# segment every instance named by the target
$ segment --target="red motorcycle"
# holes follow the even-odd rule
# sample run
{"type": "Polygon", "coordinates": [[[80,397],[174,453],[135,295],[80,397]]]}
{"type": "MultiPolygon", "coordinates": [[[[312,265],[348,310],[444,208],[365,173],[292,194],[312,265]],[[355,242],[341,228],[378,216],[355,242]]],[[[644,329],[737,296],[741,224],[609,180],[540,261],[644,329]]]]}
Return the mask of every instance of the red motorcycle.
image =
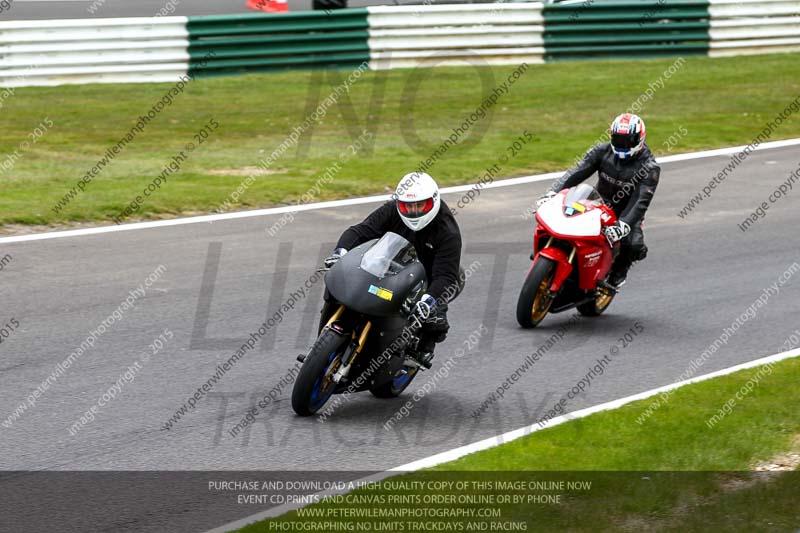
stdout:
{"type": "Polygon", "coordinates": [[[603,232],[604,227],[617,223],[617,217],[611,208],[591,185],[582,184],[562,191],[538,208],[535,215],[537,224],[533,237],[532,264],[528,272],[517,303],[517,321],[523,328],[532,328],[538,325],[549,312],[557,313],[576,307],[581,314],[588,316],[598,316],[606,310],[617,292],[604,282],[620,246],[619,242],[610,245],[603,232]]]}

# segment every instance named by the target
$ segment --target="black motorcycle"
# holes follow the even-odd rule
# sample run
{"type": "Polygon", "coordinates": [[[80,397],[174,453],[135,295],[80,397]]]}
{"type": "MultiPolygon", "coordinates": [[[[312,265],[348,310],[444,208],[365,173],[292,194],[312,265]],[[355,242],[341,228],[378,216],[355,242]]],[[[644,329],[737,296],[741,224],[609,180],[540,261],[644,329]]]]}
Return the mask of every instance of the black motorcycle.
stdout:
{"type": "Polygon", "coordinates": [[[421,325],[412,315],[412,308],[428,286],[424,268],[417,258],[413,245],[401,236],[390,232],[380,239],[367,242],[346,253],[326,274],[325,283],[330,297],[327,306],[333,305],[333,310],[308,354],[297,357],[303,364],[295,381],[292,394],[292,406],[297,415],[308,416],[320,411],[333,395],[368,390],[380,398],[396,397],[406,389],[419,371],[420,363],[406,354],[417,347],[421,325]]]}

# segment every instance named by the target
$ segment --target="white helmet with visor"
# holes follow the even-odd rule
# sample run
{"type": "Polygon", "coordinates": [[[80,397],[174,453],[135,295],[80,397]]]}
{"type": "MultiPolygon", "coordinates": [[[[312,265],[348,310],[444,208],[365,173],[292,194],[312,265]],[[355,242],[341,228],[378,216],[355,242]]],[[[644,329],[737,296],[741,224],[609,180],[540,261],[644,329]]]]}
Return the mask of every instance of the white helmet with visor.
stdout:
{"type": "Polygon", "coordinates": [[[432,177],[425,173],[414,172],[406,175],[402,178],[396,190],[396,202],[399,215],[406,226],[415,231],[420,231],[429,224],[439,213],[441,203],[438,186],[432,177]]]}

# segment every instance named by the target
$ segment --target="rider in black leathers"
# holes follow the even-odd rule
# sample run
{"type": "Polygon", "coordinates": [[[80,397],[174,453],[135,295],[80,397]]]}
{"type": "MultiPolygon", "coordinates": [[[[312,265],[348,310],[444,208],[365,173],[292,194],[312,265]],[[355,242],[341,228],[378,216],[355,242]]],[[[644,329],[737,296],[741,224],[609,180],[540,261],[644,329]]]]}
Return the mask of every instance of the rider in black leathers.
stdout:
{"type": "MultiPolygon", "coordinates": [[[[459,227],[450,209],[440,197],[438,187],[429,175],[422,173],[410,173],[401,180],[394,198],[375,210],[363,221],[348,228],[341,236],[331,257],[324,261],[328,268],[349,250],[367,241],[379,238],[388,232],[396,233],[412,243],[425,270],[429,283],[426,294],[418,302],[414,312],[418,314],[422,325],[417,353],[411,354],[421,362],[428,364],[432,361],[435,344],[445,341],[449,326],[447,316],[448,304],[456,298],[463,288],[464,278],[460,268],[462,241],[459,227]]],[[[322,313],[320,328],[325,324],[332,307],[327,304],[322,313]]],[[[326,293],[326,301],[330,300],[326,293]]]]}
{"type": "Polygon", "coordinates": [[[610,241],[622,240],[621,247],[606,282],[616,289],[621,287],[633,262],[645,259],[648,249],[644,242],[642,223],[658,184],[661,169],[645,141],[645,125],[637,115],[622,114],[613,122],[611,129],[611,142],[599,144],[588,151],[580,163],[555,182],[551,189],[539,202],[545,201],[561,190],[574,186],[584,181],[597,171],[599,175],[597,191],[611,205],[619,220],[617,224],[607,229],[606,234],[610,241]]]}

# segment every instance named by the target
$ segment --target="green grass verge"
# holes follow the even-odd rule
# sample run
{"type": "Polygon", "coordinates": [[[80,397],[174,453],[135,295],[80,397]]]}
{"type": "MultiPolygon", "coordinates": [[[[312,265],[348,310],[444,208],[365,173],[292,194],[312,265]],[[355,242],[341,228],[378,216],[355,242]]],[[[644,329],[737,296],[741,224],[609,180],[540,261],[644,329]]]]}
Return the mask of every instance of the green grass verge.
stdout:
{"type": "MultiPolygon", "coordinates": [[[[796,408],[800,400],[800,359],[795,358],[766,367],[751,369],[679,389],[641,425],[637,421],[654,399],[647,399],[531,434],[515,441],[424,471],[390,479],[395,481],[456,480],[592,480],[591,490],[566,492],[560,504],[507,504],[495,506],[503,511],[501,521],[526,522],[530,531],[559,531],[676,530],[685,531],[796,531],[800,525],[800,506],[796,505],[800,487],[800,472],[751,473],[752,465],[797,448],[800,431],[800,416],[796,408]],[[729,414],[710,427],[705,422],[750,382],[758,384],[736,402],[729,414]]],[[[331,517],[301,517],[295,511],[276,520],[261,522],[239,530],[248,533],[284,530],[275,525],[284,522],[323,522],[331,517]]],[[[357,495],[393,493],[378,486],[353,492],[357,495]]],[[[325,502],[309,508],[335,511],[344,506],[325,502]]],[[[407,525],[394,530],[412,531],[407,525]]]]}
{"type": "MultiPolygon", "coordinates": [[[[244,179],[245,170],[272,152],[305,117],[311,71],[203,79],[193,83],[62,211],[55,213],[50,208],[168,91],[170,84],[93,85],[19,89],[3,100],[1,112],[6,118],[0,137],[3,154],[19,153],[11,165],[0,153],[0,177],[4,190],[0,198],[0,224],[49,224],[76,221],[111,221],[136,196],[212,117],[221,125],[158,192],[145,200],[135,216],[149,218],[212,211],[225,201],[244,179]],[[45,117],[54,125],[26,150],[19,146],[45,117]]],[[[417,71],[366,72],[348,94],[359,124],[352,124],[335,105],[314,129],[307,152],[291,147],[273,166],[274,173],[260,176],[231,207],[237,209],[292,203],[302,196],[352,141],[346,124],[358,131],[369,123],[374,130],[374,149],[349,161],[315,198],[323,200],[385,191],[444,140],[481,101],[480,74],[473,68],[441,68],[417,71]],[[414,106],[405,90],[413,72],[424,73],[414,106]],[[369,110],[376,80],[383,76],[387,82],[381,104],[369,110]],[[412,124],[423,145],[409,148],[402,133],[412,124]]],[[[661,59],[630,62],[577,62],[533,65],[497,104],[492,115],[479,124],[489,127],[478,144],[451,148],[429,171],[444,185],[472,182],[494,163],[524,130],[530,131],[534,140],[500,169],[504,177],[565,168],[602,134],[614,116],[629,107],[676,60],[661,59]]],[[[642,106],[652,149],[665,154],[664,142],[678,132],[674,153],[746,143],[800,92],[800,63],[796,54],[721,59],[691,58],[642,106]]],[[[788,120],[774,133],[774,139],[800,136],[800,122],[788,120]]],[[[483,69],[483,75],[492,74],[498,83],[506,79],[514,66],[483,69]]],[[[320,101],[333,91],[327,77],[320,88],[320,101]]]]}

